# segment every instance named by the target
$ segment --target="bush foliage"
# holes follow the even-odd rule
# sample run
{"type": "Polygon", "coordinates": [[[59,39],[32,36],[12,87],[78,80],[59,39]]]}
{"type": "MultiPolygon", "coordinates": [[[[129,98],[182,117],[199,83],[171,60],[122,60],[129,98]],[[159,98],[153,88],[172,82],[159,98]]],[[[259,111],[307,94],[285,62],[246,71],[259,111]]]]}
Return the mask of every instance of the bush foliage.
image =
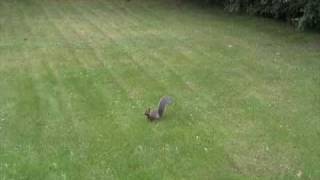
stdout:
{"type": "Polygon", "coordinates": [[[230,12],[245,12],[251,14],[264,16],[287,21],[295,25],[298,29],[302,30],[306,28],[311,28],[320,29],[320,0],[213,0],[209,1],[205,0],[204,1],[222,5],[230,12]]]}

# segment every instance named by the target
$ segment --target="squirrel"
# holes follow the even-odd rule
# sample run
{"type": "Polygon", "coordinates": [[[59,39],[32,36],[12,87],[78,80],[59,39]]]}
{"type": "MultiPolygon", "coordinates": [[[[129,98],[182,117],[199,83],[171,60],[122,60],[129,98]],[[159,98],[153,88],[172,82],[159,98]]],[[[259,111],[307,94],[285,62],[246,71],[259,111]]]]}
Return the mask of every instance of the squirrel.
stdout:
{"type": "Polygon", "coordinates": [[[164,114],[166,106],[171,104],[173,101],[171,97],[165,96],[160,99],[160,101],[158,109],[152,110],[152,112],[150,108],[149,108],[146,110],[144,114],[150,121],[159,120],[164,114]]]}

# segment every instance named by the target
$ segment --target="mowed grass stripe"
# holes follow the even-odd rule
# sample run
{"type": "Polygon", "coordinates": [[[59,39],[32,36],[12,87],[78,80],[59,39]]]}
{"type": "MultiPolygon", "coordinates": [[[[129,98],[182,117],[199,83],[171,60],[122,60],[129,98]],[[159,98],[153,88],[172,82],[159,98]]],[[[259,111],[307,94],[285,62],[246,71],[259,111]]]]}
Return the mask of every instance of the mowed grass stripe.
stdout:
{"type": "MultiPolygon", "coordinates": [[[[97,48],[94,48],[89,45],[85,48],[84,48],[86,52],[90,51],[91,57],[91,59],[88,58],[87,60],[89,61],[96,60],[104,64],[106,64],[105,63],[101,56],[97,50],[97,48]]],[[[109,76],[111,77],[111,82],[116,82],[117,86],[118,87],[120,91],[116,91],[116,92],[120,92],[122,94],[126,94],[127,92],[127,88],[122,87],[121,82],[117,81],[117,80],[110,70],[104,67],[104,65],[101,67],[99,67],[100,71],[107,71],[109,76]]],[[[101,88],[105,87],[103,86],[101,87],[99,92],[101,95],[104,94],[108,95],[113,98],[111,98],[107,101],[112,102],[117,101],[118,98],[115,98],[117,96],[114,96],[113,92],[106,91],[101,88]]],[[[75,30],[79,28],[73,27],[72,23],[68,21],[68,27],[66,28],[70,28],[73,29],[74,33],[79,33],[75,30]]],[[[86,93],[86,91],[85,88],[77,88],[80,89],[85,90],[82,94],[85,95],[86,93]]],[[[112,112],[113,110],[109,108],[106,108],[106,111],[112,112]]],[[[119,122],[114,122],[117,123],[119,122]]],[[[72,20],[74,20],[73,18],[72,20]]],[[[89,42],[88,44],[90,44],[89,42]]],[[[99,89],[98,87],[97,89],[99,89]]],[[[93,94],[95,94],[94,92],[93,94]]],[[[85,42],[85,39],[84,40],[85,42]]],[[[84,73],[85,75],[85,72],[84,73]]]]}
{"type": "MultiPolygon", "coordinates": [[[[8,175],[18,170],[24,174],[24,176],[30,175],[28,172],[34,171],[40,169],[40,164],[44,157],[40,152],[42,152],[45,146],[29,146],[33,142],[39,144],[45,139],[47,122],[48,118],[45,113],[47,106],[46,102],[42,99],[43,97],[40,91],[39,79],[35,69],[39,63],[35,63],[34,66],[28,66],[31,68],[21,68],[20,72],[17,72],[16,77],[16,81],[11,83],[13,87],[12,90],[16,90],[17,93],[14,101],[14,112],[9,115],[8,120],[9,125],[5,127],[10,129],[5,137],[9,139],[8,143],[4,145],[8,148],[16,149],[13,151],[7,151],[6,154],[6,162],[12,164],[16,160],[20,160],[19,163],[27,168],[24,169],[15,169],[15,171],[9,171],[8,175]],[[31,160],[35,161],[33,167],[28,167],[28,162],[31,160]],[[29,158],[22,158],[27,157],[29,158]]],[[[30,53],[30,43],[25,43],[22,50],[17,53],[26,61],[30,59],[29,63],[36,62],[37,52],[30,53]]],[[[30,30],[27,24],[27,19],[25,18],[23,10],[21,12],[20,4],[15,4],[16,5],[12,10],[17,10],[20,14],[20,22],[22,25],[21,29],[29,34],[30,30]]],[[[43,173],[39,173],[39,176],[43,176],[44,170],[43,173]]],[[[21,39],[22,41],[23,37],[17,37],[21,39]]],[[[22,35],[27,35],[27,33],[22,35]]]]}
{"type": "MultiPolygon", "coordinates": [[[[85,126],[79,126],[79,122],[75,122],[76,119],[72,118],[69,111],[64,111],[64,109],[70,110],[65,98],[70,96],[70,94],[66,95],[65,90],[59,79],[59,75],[52,70],[50,60],[54,63],[54,59],[42,58],[41,55],[49,54],[49,53],[38,48],[37,52],[37,56],[32,57],[28,57],[28,59],[33,58],[38,58],[41,62],[40,67],[33,65],[32,75],[31,77],[35,87],[34,92],[38,94],[37,97],[39,101],[41,109],[34,109],[34,111],[42,115],[36,119],[42,121],[36,129],[42,129],[41,127],[45,128],[45,130],[37,135],[41,140],[42,147],[41,145],[38,150],[38,168],[41,168],[41,165],[49,165],[53,162],[58,161],[57,156],[62,155],[63,151],[67,148],[63,142],[66,141],[71,141],[75,144],[67,144],[75,149],[84,137],[83,129],[85,126]],[[36,73],[37,68],[41,68],[45,70],[44,72],[36,73]],[[44,164],[40,163],[47,158],[47,162],[44,164]],[[62,144],[59,146],[56,144],[62,144]]],[[[46,171],[44,171],[41,175],[45,177],[46,171]]],[[[65,165],[69,164],[68,161],[64,161],[65,165]]],[[[35,131],[30,129],[29,132],[35,131]]],[[[30,34],[34,36],[37,34],[30,34]]],[[[63,157],[67,157],[64,154],[63,157]]],[[[23,13],[25,10],[22,10],[23,13]]]]}
{"type": "MultiPolygon", "coordinates": [[[[119,102],[118,98],[114,98],[113,100],[112,98],[112,101],[116,101],[117,104],[116,105],[122,105],[120,107],[123,106],[122,108],[123,109],[127,109],[125,105],[124,107],[123,104],[120,103],[122,102],[119,102]]],[[[128,114],[115,114],[114,117],[116,117],[118,115],[118,116],[121,115],[121,116],[126,115],[125,117],[129,116],[128,115],[128,114]]],[[[116,118],[115,121],[116,123],[120,123],[122,121],[118,121],[120,120],[116,118]]],[[[115,112],[112,108],[111,112],[115,112]]],[[[115,107],[117,106],[113,107],[113,108],[117,108],[115,107]]],[[[124,126],[126,127],[129,125],[124,126]]],[[[142,112],[141,115],[142,117],[142,112]]]]}
{"type": "MultiPolygon", "coordinates": [[[[119,82],[119,84],[125,85],[129,83],[127,82],[123,82],[122,77],[118,75],[114,75],[114,72],[116,72],[112,70],[116,68],[110,67],[108,69],[113,75],[115,81],[119,82]]],[[[96,57],[102,61],[105,61],[103,56],[102,53],[101,49],[97,48],[95,48],[94,51],[96,55],[96,57]]],[[[132,97],[136,94],[134,94],[127,89],[131,89],[127,86],[123,87],[123,88],[127,94],[127,95],[129,99],[133,99],[137,97],[132,97]]],[[[95,24],[90,21],[89,21],[91,26],[90,26],[91,28],[87,30],[86,27],[79,27],[81,30],[85,29],[86,32],[90,32],[90,31],[92,27],[96,27],[95,24]]],[[[137,106],[137,103],[133,101],[130,101],[129,105],[129,109],[130,108],[137,106]]],[[[100,32],[98,33],[104,33],[102,32],[101,32],[99,28],[97,26],[96,30],[100,32]]],[[[131,115],[130,114],[129,112],[125,112],[127,113],[127,116],[131,115]]],[[[106,66],[109,66],[110,62],[107,61],[108,65],[106,66]]],[[[78,12],[80,14],[84,12],[78,12]]],[[[117,61],[118,63],[120,62],[118,61],[117,61]]],[[[123,68],[125,67],[124,65],[123,68]]],[[[141,114],[142,116],[142,113],[141,114]]]]}
{"type": "MultiPolygon", "coordinates": [[[[68,111],[68,108],[70,111],[70,99],[65,97],[72,95],[67,93],[63,83],[63,76],[60,71],[61,63],[67,60],[63,58],[64,56],[53,56],[58,54],[61,52],[52,47],[47,48],[42,48],[36,49],[40,56],[36,58],[42,58],[39,69],[43,69],[45,71],[37,75],[37,71],[32,74],[36,74],[38,79],[36,84],[40,85],[38,92],[42,94],[41,99],[45,100],[49,104],[49,109],[56,110],[53,115],[58,117],[57,119],[62,121],[61,124],[64,123],[69,124],[74,120],[68,111]],[[50,108],[50,104],[51,105],[56,106],[50,108]],[[39,82],[48,82],[44,84],[39,82]],[[51,55],[48,59],[47,55],[51,55]],[[50,58],[52,56],[54,58],[50,58]]],[[[31,26],[31,33],[32,31],[31,37],[36,36],[38,32],[37,33],[37,29],[32,30],[32,23],[31,26]]],[[[45,27],[49,27],[52,25],[47,23],[48,22],[44,20],[40,21],[45,27]]],[[[40,37],[38,41],[50,41],[50,39],[46,39],[46,36],[40,37]]],[[[62,130],[71,129],[77,129],[67,126],[62,130]]],[[[27,22],[34,22],[30,18],[27,22]]],[[[48,105],[44,105],[41,107],[47,107],[48,105]]],[[[33,14],[30,11],[26,13],[33,14]]],[[[40,5],[38,9],[41,9],[40,5]]],[[[25,11],[29,9],[25,9],[25,11]]],[[[44,12],[40,12],[41,14],[44,12]]]]}
{"type": "MultiPolygon", "coordinates": [[[[93,116],[105,116],[108,118],[112,118],[108,115],[112,112],[107,108],[107,104],[111,102],[110,99],[106,99],[106,94],[102,88],[110,89],[114,88],[113,85],[108,86],[107,84],[93,83],[91,76],[98,75],[96,74],[102,75],[106,74],[101,69],[96,72],[86,65],[79,67],[80,73],[76,70],[70,71],[60,70],[59,71],[62,81],[64,90],[62,92],[66,95],[63,97],[70,97],[72,98],[63,99],[66,101],[60,101],[65,104],[68,104],[68,108],[67,113],[73,112],[77,112],[83,108],[88,108],[88,106],[98,114],[93,116]],[[81,103],[80,107],[75,106],[74,107],[75,103],[73,99],[81,97],[82,100],[87,99],[87,103],[81,103]],[[76,76],[81,76],[77,79],[76,76]],[[97,91],[91,91],[95,89],[97,91]],[[88,86],[91,88],[86,88],[88,86]]],[[[89,115],[82,113],[73,113],[67,118],[67,121],[73,121],[73,124],[77,126],[84,117],[89,115]]],[[[72,52],[69,54],[76,58],[80,63],[80,58],[83,58],[83,56],[79,56],[79,51],[76,51],[77,47],[72,46],[76,43],[70,42],[70,46],[68,46],[68,50],[72,52]]],[[[89,55],[88,60],[92,60],[95,58],[89,55]]],[[[59,61],[69,61],[62,57],[59,61]]],[[[108,127],[114,127],[110,123],[108,127]]],[[[53,61],[47,60],[49,64],[53,61]]],[[[91,126],[96,128],[102,126],[91,126]]],[[[86,123],[94,125],[93,123],[88,122],[86,123]]],[[[78,69],[79,66],[78,65],[74,68],[78,69]]],[[[107,93],[111,96],[115,94],[107,93]]],[[[57,66],[56,69],[60,69],[57,66]]],[[[72,129],[77,129],[76,127],[72,129]]]]}

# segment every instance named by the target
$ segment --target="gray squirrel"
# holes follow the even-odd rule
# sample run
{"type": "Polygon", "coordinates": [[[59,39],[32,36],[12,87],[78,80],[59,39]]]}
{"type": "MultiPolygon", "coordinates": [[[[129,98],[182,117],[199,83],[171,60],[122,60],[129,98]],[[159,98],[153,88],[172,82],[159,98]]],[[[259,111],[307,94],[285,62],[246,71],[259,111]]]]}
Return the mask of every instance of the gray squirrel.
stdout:
{"type": "Polygon", "coordinates": [[[164,114],[166,106],[171,104],[173,101],[171,97],[165,96],[160,99],[160,101],[158,109],[155,109],[151,111],[151,109],[149,108],[145,111],[145,115],[150,121],[159,120],[164,114]]]}

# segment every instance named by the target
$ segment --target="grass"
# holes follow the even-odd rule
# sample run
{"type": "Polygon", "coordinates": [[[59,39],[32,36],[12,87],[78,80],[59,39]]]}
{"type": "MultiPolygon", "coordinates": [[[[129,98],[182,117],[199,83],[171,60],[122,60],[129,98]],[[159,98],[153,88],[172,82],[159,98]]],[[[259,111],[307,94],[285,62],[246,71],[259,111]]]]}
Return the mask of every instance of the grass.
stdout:
{"type": "Polygon", "coordinates": [[[205,9],[187,4],[178,7],[166,1],[152,1],[134,0],[130,1],[76,0],[63,1],[57,0],[35,1],[1,0],[0,8],[0,179],[212,179],[320,179],[320,50],[318,34],[295,32],[292,27],[267,19],[230,15],[214,8],[205,9]],[[174,96],[175,103],[169,107],[163,120],[158,123],[148,123],[143,115],[145,109],[150,106],[155,107],[162,95],[174,96]]]}

